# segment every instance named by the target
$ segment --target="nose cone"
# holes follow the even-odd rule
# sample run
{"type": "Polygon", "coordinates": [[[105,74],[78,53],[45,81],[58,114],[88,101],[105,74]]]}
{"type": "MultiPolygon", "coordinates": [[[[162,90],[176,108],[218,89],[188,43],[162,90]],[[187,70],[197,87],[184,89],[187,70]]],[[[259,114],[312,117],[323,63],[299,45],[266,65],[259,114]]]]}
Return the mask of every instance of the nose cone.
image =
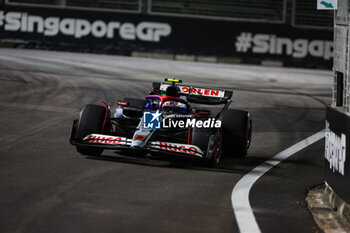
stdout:
{"type": "Polygon", "coordinates": [[[133,136],[132,142],[131,144],[131,148],[144,148],[146,145],[147,140],[150,135],[151,135],[151,131],[149,130],[141,129],[137,129],[139,130],[136,130],[133,136]]]}

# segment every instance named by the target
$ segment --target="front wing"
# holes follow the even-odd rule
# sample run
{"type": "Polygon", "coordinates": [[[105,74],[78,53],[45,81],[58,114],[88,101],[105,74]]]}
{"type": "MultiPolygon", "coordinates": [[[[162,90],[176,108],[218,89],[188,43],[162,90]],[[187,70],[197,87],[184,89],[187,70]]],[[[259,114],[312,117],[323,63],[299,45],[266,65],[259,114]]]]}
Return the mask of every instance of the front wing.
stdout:
{"type": "MultiPolygon", "coordinates": [[[[76,146],[93,147],[97,147],[107,149],[118,149],[129,148],[134,149],[130,147],[132,140],[125,137],[97,134],[88,134],[83,140],[79,142],[73,139],[75,137],[71,137],[70,143],[76,146]]],[[[149,141],[144,148],[134,148],[140,150],[145,150],[159,152],[163,152],[167,154],[190,157],[203,158],[204,154],[202,150],[196,145],[184,144],[168,142],[156,141],[149,141]]]]}

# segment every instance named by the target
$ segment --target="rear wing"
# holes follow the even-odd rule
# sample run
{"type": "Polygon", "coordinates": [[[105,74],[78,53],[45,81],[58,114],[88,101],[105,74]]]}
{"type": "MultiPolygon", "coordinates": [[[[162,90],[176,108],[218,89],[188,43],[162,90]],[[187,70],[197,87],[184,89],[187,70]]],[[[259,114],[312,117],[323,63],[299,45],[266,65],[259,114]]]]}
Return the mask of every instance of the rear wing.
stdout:
{"type": "MultiPolygon", "coordinates": [[[[179,89],[179,94],[187,97],[188,102],[211,105],[224,104],[226,104],[231,98],[233,93],[232,91],[212,89],[206,88],[186,86],[184,85],[176,85],[179,89]]],[[[152,93],[155,94],[164,94],[166,91],[167,87],[171,86],[171,84],[167,83],[153,82],[153,86],[152,93]]]]}

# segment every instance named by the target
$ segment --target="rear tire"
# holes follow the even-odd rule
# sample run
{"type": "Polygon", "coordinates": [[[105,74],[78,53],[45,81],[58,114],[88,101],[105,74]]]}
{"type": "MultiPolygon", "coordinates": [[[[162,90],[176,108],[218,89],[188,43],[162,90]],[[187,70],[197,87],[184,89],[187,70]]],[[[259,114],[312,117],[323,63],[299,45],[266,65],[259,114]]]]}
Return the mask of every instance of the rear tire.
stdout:
{"type": "Polygon", "coordinates": [[[219,118],[222,122],[222,128],[223,132],[222,145],[223,154],[227,157],[242,157],[246,156],[251,140],[252,127],[252,123],[250,115],[247,111],[238,110],[226,109],[220,114],[219,118]]]}
{"type": "MultiPolygon", "coordinates": [[[[83,109],[80,114],[76,136],[76,140],[81,141],[89,134],[96,133],[100,134],[104,131],[106,127],[105,123],[106,115],[106,107],[99,105],[91,104],[87,104],[83,109]]],[[[78,152],[84,155],[89,155],[98,156],[103,152],[103,148],[98,148],[83,146],[75,146],[78,152]]]]}

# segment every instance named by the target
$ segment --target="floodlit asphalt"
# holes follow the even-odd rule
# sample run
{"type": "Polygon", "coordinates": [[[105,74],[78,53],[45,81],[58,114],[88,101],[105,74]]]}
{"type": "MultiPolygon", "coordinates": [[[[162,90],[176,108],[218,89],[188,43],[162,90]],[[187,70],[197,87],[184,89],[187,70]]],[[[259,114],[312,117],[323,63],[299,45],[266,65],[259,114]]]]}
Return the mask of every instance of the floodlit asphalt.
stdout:
{"type": "MultiPolygon", "coordinates": [[[[0,49],[0,203],[0,232],[119,232],[239,232],[230,200],[233,187],[243,175],[262,162],[288,147],[324,128],[325,106],[330,103],[332,75],[331,71],[326,71],[186,62],[46,51],[11,49],[0,49]],[[98,158],[80,156],[68,142],[71,124],[84,104],[102,101],[114,105],[117,99],[128,97],[144,97],[151,88],[152,81],[160,81],[170,77],[179,78],[192,85],[230,89],[234,91],[232,107],[250,111],[253,118],[253,135],[251,148],[247,157],[242,159],[224,158],[218,168],[212,169],[197,167],[189,163],[175,163],[127,156],[108,151],[98,158]]],[[[307,209],[304,199],[308,188],[323,183],[323,140],[294,155],[271,170],[255,183],[251,190],[250,201],[261,232],[314,232],[319,231],[307,209]]]]}

